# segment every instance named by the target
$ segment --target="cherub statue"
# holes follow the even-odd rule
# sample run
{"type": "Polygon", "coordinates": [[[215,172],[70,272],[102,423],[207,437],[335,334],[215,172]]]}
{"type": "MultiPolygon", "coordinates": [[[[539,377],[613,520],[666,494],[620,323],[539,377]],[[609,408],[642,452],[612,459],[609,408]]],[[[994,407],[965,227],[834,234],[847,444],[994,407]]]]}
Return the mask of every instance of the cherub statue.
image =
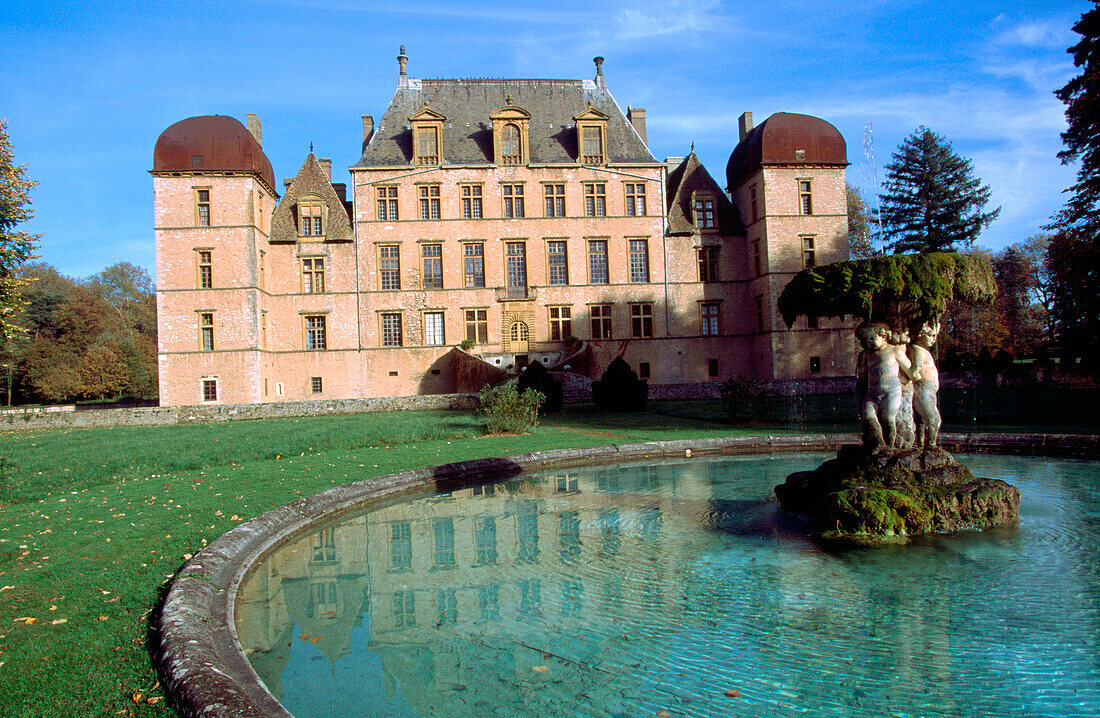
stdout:
{"type": "Polygon", "coordinates": [[[938,373],[930,350],[937,338],[940,330],[938,319],[933,319],[922,324],[908,350],[908,356],[914,370],[920,377],[914,381],[913,409],[919,419],[916,436],[917,445],[927,449],[937,445],[938,435],[941,424],[941,417],[937,404],[937,395],[939,386],[938,373]]]}
{"type": "Polygon", "coordinates": [[[877,451],[895,449],[897,438],[897,419],[903,400],[902,375],[911,381],[916,381],[908,355],[887,342],[891,332],[886,324],[876,322],[858,329],[857,335],[863,348],[857,360],[857,395],[865,445],[877,451]]]}
{"type": "MultiPolygon", "coordinates": [[[[906,372],[900,372],[899,377],[901,383],[902,397],[901,404],[896,419],[896,436],[893,448],[900,450],[908,450],[914,446],[916,439],[916,427],[914,417],[913,400],[915,383],[906,372]]],[[[892,329],[889,334],[888,341],[898,356],[899,365],[911,360],[908,355],[908,345],[910,341],[909,329],[903,327],[899,329],[892,329]]]]}

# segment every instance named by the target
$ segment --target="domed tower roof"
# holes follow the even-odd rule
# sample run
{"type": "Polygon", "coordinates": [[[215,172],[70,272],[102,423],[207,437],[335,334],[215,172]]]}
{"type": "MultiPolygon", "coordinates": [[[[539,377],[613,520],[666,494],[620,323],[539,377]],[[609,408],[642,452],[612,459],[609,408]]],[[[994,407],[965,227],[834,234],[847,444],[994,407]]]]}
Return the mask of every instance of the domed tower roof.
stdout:
{"type": "Polygon", "coordinates": [[[780,112],[774,114],[747,134],[736,147],[730,157],[726,172],[728,189],[732,191],[742,184],[762,166],[789,166],[818,165],[847,166],[845,139],[835,127],[822,119],[806,115],[780,112]]]}
{"type": "Polygon", "coordinates": [[[228,116],[213,115],[188,118],[171,125],[158,137],[154,151],[154,173],[177,173],[198,174],[221,173],[245,173],[254,175],[263,181],[271,191],[275,192],[274,174],[270,163],[255,137],[240,121],[228,116]]]}

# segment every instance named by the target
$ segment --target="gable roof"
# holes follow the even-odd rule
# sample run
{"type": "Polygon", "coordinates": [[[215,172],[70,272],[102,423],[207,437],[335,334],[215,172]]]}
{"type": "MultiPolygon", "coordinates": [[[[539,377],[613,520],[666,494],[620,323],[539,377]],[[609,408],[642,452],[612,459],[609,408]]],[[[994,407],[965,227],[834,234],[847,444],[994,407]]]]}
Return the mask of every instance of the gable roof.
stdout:
{"type": "Polygon", "coordinates": [[[608,90],[590,81],[529,79],[470,80],[458,79],[410,79],[407,86],[398,88],[356,167],[381,167],[406,166],[412,164],[413,152],[409,119],[427,108],[444,116],[442,150],[444,165],[490,165],[494,158],[491,116],[508,106],[530,113],[529,134],[530,162],[537,164],[576,164],[579,156],[574,118],[593,111],[607,117],[606,146],[608,163],[613,164],[658,164],[656,160],[627,119],[608,90]]]}
{"type": "Polygon", "coordinates": [[[344,241],[352,239],[350,218],[346,207],[337,194],[326,171],[311,151],[296,176],[287,187],[285,194],[273,212],[270,242],[293,242],[298,240],[297,213],[297,203],[303,196],[318,196],[329,210],[324,235],[327,241],[344,241]]]}
{"type": "Polygon", "coordinates": [[[693,220],[691,203],[693,193],[701,191],[710,193],[715,198],[718,224],[720,234],[728,236],[744,236],[745,230],[737,209],[724,192],[698,159],[693,151],[668,175],[666,183],[666,196],[668,204],[668,230],[670,234],[693,234],[696,230],[693,220]]]}

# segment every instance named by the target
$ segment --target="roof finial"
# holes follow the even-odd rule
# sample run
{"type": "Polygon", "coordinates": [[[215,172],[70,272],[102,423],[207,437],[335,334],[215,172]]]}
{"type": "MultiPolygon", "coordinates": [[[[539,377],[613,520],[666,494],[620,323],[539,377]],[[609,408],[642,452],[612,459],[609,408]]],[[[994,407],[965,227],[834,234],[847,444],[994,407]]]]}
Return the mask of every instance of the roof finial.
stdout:
{"type": "Polygon", "coordinates": [[[510,107],[513,103],[513,99],[510,93],[506,95],[506,104],[510,107]]]}
{"type": "Polygon", "coordinates": [[[312,142],[310,142],[310,154],[313,154],[314,152],[314,146],[312,142]]]}
{"type": "Polygon", "coordinates": [[[690,149],[690,154],[694,154],[694,141],[692,141],[690,149]]]}
{"type": "Polygon", "coordinates": [[[408,58],[406,55],[405,46],[401,44],[399,55],[397,58],[399,65],[399,87],[403,88],[408,86],[408,79],[406,71],[406,65],[408,58]]]}
{"type": "Polygon", "coordinates": [[[598,56],[592,59],[596,66],[596,71],[595,84],[601,88],[606,87],[605,80],[603,74],[602,67],[604,60],[603,56],[598,56]]]}

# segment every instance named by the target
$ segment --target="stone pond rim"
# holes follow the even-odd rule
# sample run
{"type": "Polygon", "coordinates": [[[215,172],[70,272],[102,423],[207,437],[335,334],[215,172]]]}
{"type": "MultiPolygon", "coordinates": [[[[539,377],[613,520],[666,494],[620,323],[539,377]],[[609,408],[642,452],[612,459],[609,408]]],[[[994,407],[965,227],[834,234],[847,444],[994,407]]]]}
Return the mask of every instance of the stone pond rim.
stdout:
{"type": "Polygon", "coordinates": [[[909,537],[930,533],[952,533],[960,530],[989,528],[1018,524],[1021,490],[1001,480],[977,477],[940,447],[899,451],[873,452],[860,445],[845,445],[835,457],[813,470],[793,473],[774,490],[781,510],[813,522],[822,538],[868,544],[905,542],[909,537]]]}
{"type": "MultiPolygon", "coordinates": [[[[520,471],[535,471],[576,466],[681,457],[690,449],[693,456],[751,454],[834,450],[860,439],[855,434],[833,435],[798,435],[712,438],[537,452],[502,458],[477,460],[413,470],[350,484],[305,497],[244,522],[219,537],[188,562],[177,576],[163,605],[158,626],[159,649],[156,658],[165,675],[167,686],[183,715],[231,717],[291,716],[263,685],[241,651],[232,622],[238,587],[252,565],[292,535],[340,512],[361,508],[418,488],[494,478],[520,471]]],[[[954,450],[1077,457],[1100,459],[1100,435],[1034,435],[1030,434],[941,434],[941,444],[954,450]]]]}

